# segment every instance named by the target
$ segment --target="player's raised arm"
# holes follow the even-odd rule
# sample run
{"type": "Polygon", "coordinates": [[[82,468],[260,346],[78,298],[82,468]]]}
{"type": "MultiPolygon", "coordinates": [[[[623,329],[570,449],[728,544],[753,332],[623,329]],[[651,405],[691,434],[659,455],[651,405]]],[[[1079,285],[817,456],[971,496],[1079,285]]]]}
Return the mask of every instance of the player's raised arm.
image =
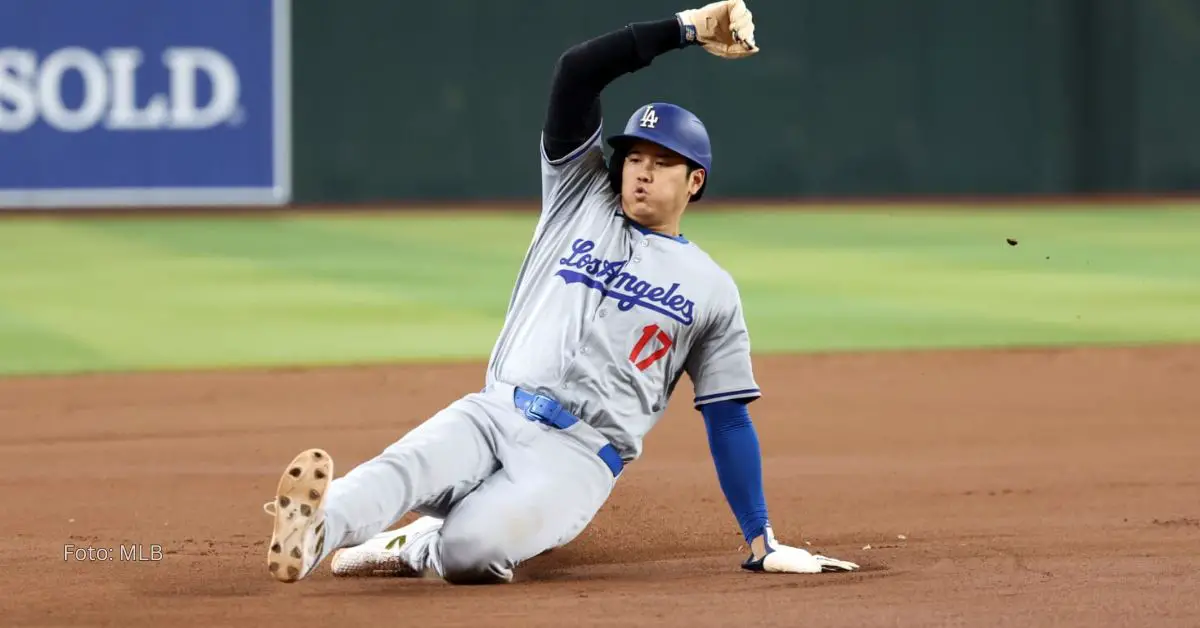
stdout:
{"type": "Polygon", "coordinates": [[[650,65],[657,56],[687,45],[684,28],[677,17],[654,21],[638,22],[572,46],[559,57],[554,69],[542,137],[543,147],[547,160],[553,163],[565,160],[596,140],[602,121],[600,94],[607,85],[624,74],[635,72],[650,65]]]}
{"type": "Polygon", "coordinates": [[[744,57],[757,52],[752,19],[742,0],[723,0],[700,8],[682,11],[669,18],[635,23],[575,45],[562,53],[555,65],[543,129],[542,147],[547,161],[553,164],[568,161],[597,141],[602,119],[600,95],[606,86],[619,77],[649,66],[656,57],[670,51],[692,45],[702,45],[709,53],[726,58],[744,57]]]}

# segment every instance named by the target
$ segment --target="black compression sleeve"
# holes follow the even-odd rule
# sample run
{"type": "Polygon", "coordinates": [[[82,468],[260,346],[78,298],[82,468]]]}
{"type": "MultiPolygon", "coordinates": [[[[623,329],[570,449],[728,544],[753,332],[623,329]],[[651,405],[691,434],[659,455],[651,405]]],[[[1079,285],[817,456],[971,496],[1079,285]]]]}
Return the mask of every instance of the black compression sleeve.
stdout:
{"type": "Polygon", "coordinates": [[[621,75],[634,72],[650,65],[655,57],[688,44],[684,36],[683,28],[676,17],[662,20],[634,23],[615,31],[594,38],[571,47],[560,56],[555,66],[543,130],[545,155],[552,160],[564,157],[587,142],[601,125],[600,93],[610,83],[621,75]]]}

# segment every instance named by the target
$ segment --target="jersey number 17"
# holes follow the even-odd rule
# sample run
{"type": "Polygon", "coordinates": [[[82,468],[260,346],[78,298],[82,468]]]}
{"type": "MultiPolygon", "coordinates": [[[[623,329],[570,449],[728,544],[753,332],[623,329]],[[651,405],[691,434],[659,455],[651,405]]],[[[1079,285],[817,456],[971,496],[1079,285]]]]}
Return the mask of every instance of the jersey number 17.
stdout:
{"type": "Polygon", "coordinates": [[[652,324],[645,327],[640,338],[631,351],[629,358],[640,371],[644,371],[668,353],[673,343],[671,337],[656,324],[652,324]],[[646,349],[648,344],[655,338],[660,346],[648,355],[640,360],[638,359],[646,349]]]}

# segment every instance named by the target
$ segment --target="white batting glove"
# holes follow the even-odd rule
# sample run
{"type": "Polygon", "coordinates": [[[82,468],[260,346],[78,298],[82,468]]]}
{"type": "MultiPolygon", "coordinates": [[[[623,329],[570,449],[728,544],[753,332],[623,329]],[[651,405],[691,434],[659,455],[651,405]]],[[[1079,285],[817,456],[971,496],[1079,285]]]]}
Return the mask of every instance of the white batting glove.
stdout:
{"type": "Polygon", "coordinates": [[[857,564],[811,553],[806,550],[781,544],[775,540],[773,533],[769,527],[764,531],[766,552],[762,557],[756,558],[753,554],[741,565],[745,570],[769,573],[794,573],[813,574],[825,572],[847,572],[859,569],[857,564]]]}
{"type": "Polygon", "coordinates": [[[682,11],[676,14],[685,27],[689,39],[693,38],[704,47],[707,52],[723,58],[734,59],[750,56],[759,51],[754,38],[754,24],[751,11],[745,6],[744,0],[724,0],[708,4],[700,8],[682,11]]]}

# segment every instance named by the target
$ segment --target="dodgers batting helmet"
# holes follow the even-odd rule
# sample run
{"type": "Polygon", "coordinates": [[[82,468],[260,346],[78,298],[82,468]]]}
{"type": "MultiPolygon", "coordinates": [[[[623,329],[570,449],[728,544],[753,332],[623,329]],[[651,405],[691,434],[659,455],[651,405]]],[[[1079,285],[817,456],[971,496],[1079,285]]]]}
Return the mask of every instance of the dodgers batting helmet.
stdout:
{"type": "Polygon", "coordinates": [[[699,118],[689,111],[674,104],[657,102],[644,105],[635,111],[628,120],[622,134],[612,136],[607,140],[614,151],[609,163],[609,179],[614,191],[620,195],[622,168],[626,152],[633,141],[646,140],[676,152],[688,160],[694,168],[705,169],[705,181],[691,200],[699,200],[705,191],[711,171],[712,155],[710,140],[706,128],[699,118]]]}

